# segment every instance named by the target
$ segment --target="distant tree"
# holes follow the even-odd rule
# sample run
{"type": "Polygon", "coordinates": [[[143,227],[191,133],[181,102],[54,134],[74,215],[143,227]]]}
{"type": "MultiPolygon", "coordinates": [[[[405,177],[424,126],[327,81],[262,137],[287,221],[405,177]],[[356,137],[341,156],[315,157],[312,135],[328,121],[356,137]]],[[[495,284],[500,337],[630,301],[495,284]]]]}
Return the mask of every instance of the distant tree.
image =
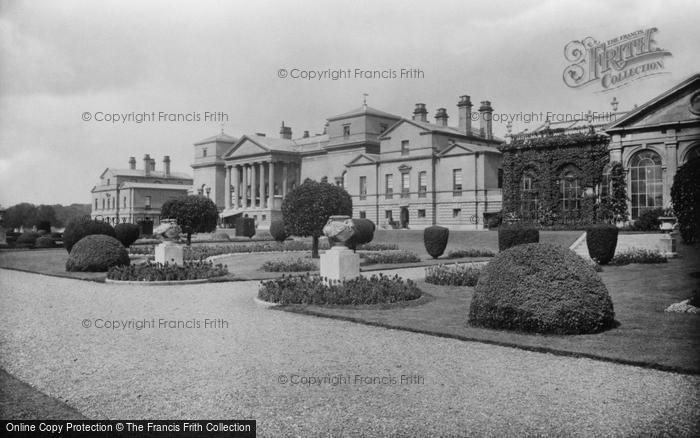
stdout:
{"type": "Polygon", "coordinates": [[[191,234],[196,233],[213,232],[216,228],[218,217],[218,211],[215,203],[209,198],[199,195],[191,195],[166,201],[161,208],[161,217],[166,218],[175,219],[177,223],[187,235],[187,244],[191,244],[191,234]]]}
{"type": "Polygon", "coordinates": [[[55,226],[57,222],[56,212],[53,206],[49,205],[42,204],[37,207],[36,212],[36,216],[35,221],[37,226],[42,223],[47,223],[55,226]]]}
{"type": "Polygon", "coordinates": [[[307,178],[301,185],[287,194],[282,205],[282,211],[285,228],[291,235],[306,237],[311,236],[313,240],[312,249],[312,258],[319,258],[318,247],[319,239],[323,234],[323,228],[327,222],[329,217],[333,215],[345,215],[350,216],[352,212],[352,201],[350,195],[341,187],[322,182],[317,182],[307,178]]]}
{"type": "Polygon", "coordinates": [[[28,228],[32,227],[36,224],[37,210],[36,205],[29,203],[21,203],[16,205],[9,207],[4,214],[4,222],[6,227],[13,229],[23,227],[28,228]]]}
{"type": "Polygon", "coordinates": [[[67,206],[57,204],[53,206],[56,213],[56,227],[60,227],[64,226],[73,220],[79,218],[91,216],[91,204],[80,204],[74,203],[67,206]]]}

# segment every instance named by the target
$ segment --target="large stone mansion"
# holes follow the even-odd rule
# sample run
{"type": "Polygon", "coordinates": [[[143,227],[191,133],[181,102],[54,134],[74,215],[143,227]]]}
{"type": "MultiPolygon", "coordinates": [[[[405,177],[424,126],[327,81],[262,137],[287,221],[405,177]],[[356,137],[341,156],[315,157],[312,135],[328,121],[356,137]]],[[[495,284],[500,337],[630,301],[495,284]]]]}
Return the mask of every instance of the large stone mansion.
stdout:
{"type": "Polygon", "coordinates": [[[291,128],[282,123],[278,139],[257,133],[236,138],[223,133],[195,143],[194,176],[194,192],[211,197],[220,208],[222,220],[230,225],[236,217],[243,215],[254,218],[259,228],[267,228],[272,220],[281,219],[281,204],[285,195],[307,178],[342,185],[351,195],[353,202],[353,216],[368,218],[379,225],[420,229],[437,223],[456,229],[482,229],[484,213],[498,212],[501,208],[500,152],[497,147],[504,141],[494,137],[491,122],[492,107],[489,101],[483,101],[475,114],[469,96],[463,95],[457,103],[457,126],[449,126],[447,109],[437,109],[434,123],[428,120],[428,111],[423,103],[416,104],[411,118],[405,118],[363,105],[356,109],[327,118],[322,134],[312,135],[307,131],[295,139],[291,128]],[[474,119],[479,119],[479,126],[471,126],[474,119]]]}

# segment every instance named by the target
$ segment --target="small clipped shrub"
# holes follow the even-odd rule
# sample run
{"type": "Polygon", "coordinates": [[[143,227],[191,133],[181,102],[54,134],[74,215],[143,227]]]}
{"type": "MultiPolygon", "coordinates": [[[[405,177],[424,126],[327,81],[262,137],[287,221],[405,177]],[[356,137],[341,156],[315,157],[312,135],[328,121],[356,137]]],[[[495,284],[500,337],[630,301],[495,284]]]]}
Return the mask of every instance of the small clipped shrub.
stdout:
{"type": "Polygon", "coordinates": [[[476,257],[494,257],[495,253],[491,250],[486,248],[479,249],[471,248],[461,249],[449,251],[447,257],[451,259],[455,258],[476,257]]]}
{"type": "Polygon", "coordinates": [[[390,277],[383,275],[374,275],[369,278],[359,277],[350,280],[325,282],[319,275],[307,275],[288,276],[261,282],[258,298],[265,301],[283,304],[346,305],[359,305],[401,302],[421,298],[422,292],[412,280],[405,280],[398,276],[390,277]]]}
{"type": "Polygon", "coordinates": [[[513,224],[504,224],[499,227],[498,231],[499,251],[503,251],[514,246],[530,243],[539,243],[539,231],[534,226],[520,223],[515,223],[513,224]]]}
{"type": "Polygon", "coordinates": [[[390,251],[380,251],[361,254],[363,265],[378,264],[389,264],[410,263],[419,262],[420,258],[415,253],[404,250],[394,250],[390,251]]]}
{"type": "Polygon", "coordinates": [[[275,241],[279,242],[283,242],[289,237],[284,226],[284,222],[281,220],[276,220],[271,222],[269,231],[275,241]]]}
{"type": "Polygon", "coordinates": [[[107,274],[107,278],[112,280],[127,281],[177,281],[206,279],[223,276],[228,274],[227,267],[221,264],[214,265],[212,262],[196,261],[197,262],[187,262],[183,265],[154,263],[149,262],[144,264],[125,266],[114,266],[109,269],[107,274]]]}
{"type": "Polygon", "coordinates": [[[115,238],[111,236],[98,234],[94,235],[89,235],[83,238],[74,245],[66,262],[66,270],[72,272],[80,271],[83,272],[106,272],[110,267],[130,264],[129,256],[125,247],[115,238]]]}
{"type": "Polygon", "coordinates": [[[351,249],[355,250],[358,246],[366,244],[372,241],[376,227],[374,223],[371,220],[362,218],[352,219],[353,225],[355,231],[351,239],[347,242],[347,246],[351,249]]]}
{"type": "Polygon", "coordinates": [[[68,223],[63,234],[63,240],[64,246],[69,253],[77,242],[88,235],[105,235],[113,237],[116,237],[114,228],[106,222],[97,221],[86,218],[79,218],[68,223]]]}
{"type": "Polygon", "coordinates": [[[37,240],[40,236],[40,234],[36,232],[32,231],[27,231],[18,236],[16,242],[16,246],[26,248],[33,248],[35,245],[37,240]]]}
{"type": "Polygon", "coordinates": [[[424,229],[424,245],[429,255],[435,259],[441,256],[444,252],[448,242],[449,234],[449,229],[439,226],[432,226],[424,229]]]}
{"type": "Polygon", "coordinates": [[[56,247],[56,244],[54,238],[53,238],[49,235],[45,235],[38,238],[35,243],[35,247],[38,248],[52,248],[56,247]]]}
{"type": "Polygon", "coordinates": [[[615,225],[601,224],[588,227],[586,231],[586,242],[590,257],[601,265],[605,265],[609,263],[615,254],[618,236],[618,229],[615,225]]]}
{"type": "Polygon", "coordinates": [[[516,246],[500,253],[484,268],[475,289],[469,312],[468,321],[472,326],[549,334],[577,334],[596,333],[615,326],[613,305],[607,289],[594,269],[575,253],[557,245],[534,243],[516,246]]]}
{"type": "Polygon", "coordinates": [[[253,218],[243,217],[238,217],[235,222],[235,235],[240,236],[251,237],[255,235],[255,222],[253,218]]]}
{"type": "Polygon", "coordinates": [[[439,264],[441,265],[431,266],[426,268],[426,273],[425,282],[438,285],[465,286],[473,287],[477,284],[482,268],[474,266],[470,264],[461,264],[447,265],[439,264]]]}
{"type": "Polygon", "coordinates": [[[638,231],[660,231],[660,222],[658,218],[663,215],[664,210],[661,208],[652,209],[646,210],[640,214],[638,218],[634,223],[631,230],[638,231]]]}
{"type": "Polygon", "coordinates": [[[138,225],[129,223],[118,223],[114,228],[115,236],[125,247],[129,247],[139,238],[140,234],[140,230],[138,225]]]}
{"type": "Polygon", "coordinates": [[[295,272],[314,271],[319,269],[311,259],[297,258],[294,259],[287,259],[269,260],[264,263],[261,268],[263,271],[270,272],[295,272]]]}
{"type": "Polygon", "coordinates": [[[230,241],[230,237],[226,232],[220,231],[212,234],[211,239],[211,240],[218,241],[230,241]]]}
{"type": "Polygon", "coordinates": [[[661,252],[654,250],[641,249],[637,248],[633,248],[615,255],[610,262],[611,265],[626,265],[635,263],[642,264],[647,264],[666,263],[667,259],[661,252]]]}

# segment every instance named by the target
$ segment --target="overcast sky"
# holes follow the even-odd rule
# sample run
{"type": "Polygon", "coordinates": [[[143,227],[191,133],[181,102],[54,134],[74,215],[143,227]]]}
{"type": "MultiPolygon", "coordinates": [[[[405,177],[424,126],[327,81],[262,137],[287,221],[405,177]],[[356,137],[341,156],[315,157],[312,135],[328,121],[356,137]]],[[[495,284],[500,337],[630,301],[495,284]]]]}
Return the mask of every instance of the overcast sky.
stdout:
{"type": "MultiPolygon", "coordinates": [[[[364,92],[370,106],[409,118],[416,102],[426,103],[431,120],[437,108],[446,107],[452,124],[457,124],[456,104],[460,95],[469,94],[473,103],[489,99],[497,113],[609,111],[613,95],[621,102],[621,110],[644,102],[700,70],[698,53],[700,2],[694,1],[485,1],[474,2],[454,1],[256,1],[24,1],[2,0],[0,7],[0,204],[6,207],[23,201],[35,203],[90,203],[90,190],[106,167],[127,167],[128,156],[136,156],[139,168],[145,152],[156,158],[159,171],[163,154],[171,156],[173,170],[192,173],[193,143],[221,131],[219,121],[116,123],[93,120],[100,113],[139,113],[200,114],[221,112],[229,116],[224,131],[232,136],[261,132],[277,137],[282,120],[299,137],[303,131],[322,132],[326,118],[361,106],[364,92]],[[666,74],[650,77],[605,94],[596,86],[572,89],[563,84],[562,73],[567,64],[563,47],[569,42],[590,36],[601,41],[656,26],[655,43],[673,54],[664,60],[666,74]],[[310,80],[277,77],[281,68],[307,70],[347,69],[382,70],[421,69],[422,78],[310,80]],[[93,119],[83,122],[83,112],[89,112],[93,119]]],[[[497,136],[506,134],[505,123],[493,123],[497,136]]],[[[538,126],[516,122],[515,130],[538,126]]]]}

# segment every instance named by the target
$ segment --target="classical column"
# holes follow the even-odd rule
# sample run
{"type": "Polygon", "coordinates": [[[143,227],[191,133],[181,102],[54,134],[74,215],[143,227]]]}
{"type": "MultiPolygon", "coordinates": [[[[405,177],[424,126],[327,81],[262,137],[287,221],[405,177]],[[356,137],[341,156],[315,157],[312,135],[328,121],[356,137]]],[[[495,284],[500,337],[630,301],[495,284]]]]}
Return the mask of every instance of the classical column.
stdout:
{"type": "Polygon", "coordinates": [[[259,165],[260,174],[259,177],[259,184],[260,190],[259,188],[260,198],[260,208],[265,208],[265,196],[264,187],[265,175],[264,162],[260,162],[259,165]]]}
{"type": "Polygon", "coordinates": [[[251,208],[255,208],[256,204],[256,194],[255,190],[256,182],[256,171],[255,164],[257,163],[251,163],[251,177],[250,181],[251,189],[251,208]]]}
{"type": "Polygon", "coordinates": [[[248,196],[247,192],[248,178],[248,167],[247,163],[242,165],[243,171],[242,190],[241,198],[242,196],[242,206],[243,208],[247,208],[248,196]]]}
{"type": "Polygon", "coordinates": [[[283,199],[285,197],[287,193],[288,175],[288,163],[283,161],[282,166],[282,195],[283,199]]]}
{"type": "Polygon", "coordinates": [[[274,162],[271,160],[268,164],[268,180],[269,178],[268,185],[269,185],[268,190],[268,208],[273,209],[274,207],[274,162]]]}
{"type": "Polygon", "coordinates": [[[232,202],[234,207],[237,208],[239,207],[239,198],[238,194],[240,185],[240,177],[238,169],[238,165],[234,166],[233,167],[233,183],[234,187],[233,194],[233,202],[232,202]]]}
{"type": "Polygon", "coordinates": [[[226,166],[225,183],[225,209],[230,209],[231,207],[231,168],[230,166],[226,166]]]}

